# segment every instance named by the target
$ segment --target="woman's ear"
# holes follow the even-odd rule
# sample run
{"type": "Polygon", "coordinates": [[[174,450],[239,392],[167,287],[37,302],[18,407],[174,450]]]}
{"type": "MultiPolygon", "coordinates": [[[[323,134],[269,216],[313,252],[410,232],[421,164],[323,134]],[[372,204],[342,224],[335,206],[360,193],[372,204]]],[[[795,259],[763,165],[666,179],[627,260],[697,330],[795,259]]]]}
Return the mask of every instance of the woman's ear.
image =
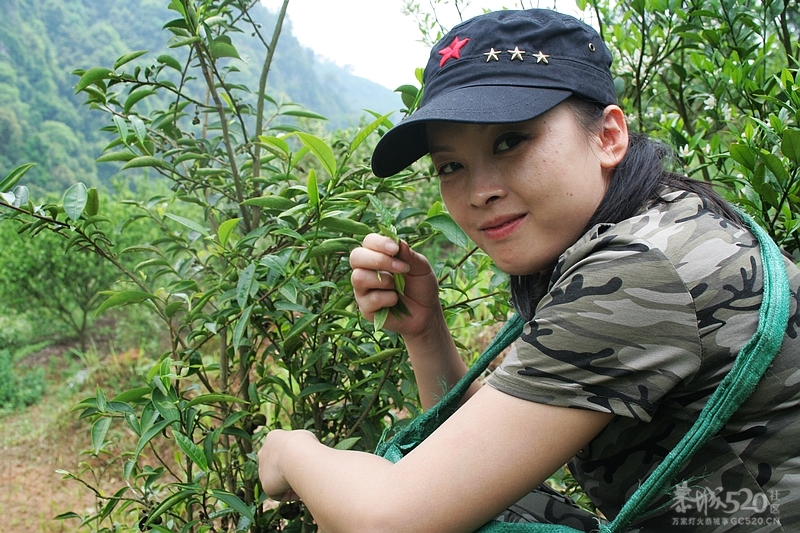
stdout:
{"type": "Polygon", "coordinates": [[[603,115],[602,126],[598,139],[599,145],[598,155],[601,165],[604,169],[612,169],[616,167],[624,157],[627,152],[629,144],[628,130],[625,116],[621,108],[616,105],[610,105],[605,108],[603,115]]]}

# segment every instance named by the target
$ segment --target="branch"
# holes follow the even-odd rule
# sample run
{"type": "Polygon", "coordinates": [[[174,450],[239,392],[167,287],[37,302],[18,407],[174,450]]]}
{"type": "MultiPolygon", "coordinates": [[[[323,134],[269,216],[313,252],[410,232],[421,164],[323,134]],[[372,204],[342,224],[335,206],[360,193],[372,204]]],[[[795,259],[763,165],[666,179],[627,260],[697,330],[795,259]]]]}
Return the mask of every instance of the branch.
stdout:
{"type": "Polygon", "coordinates": [[[388,359],[387,364],[380,382],[377,387],[375,393],[368,403],[359,417],[353,425],[344,436],[341,440],[345,440],[350,437],[367,417],[371,409],[379,397],[384,384],[388,378],[390,368],[392,368],[395,356],[392,356],[388,359]]]}
{"type": "Polygon", "coordinates": [[[490,293],[477,297],[454,303],[442,308],[445,310],[453,309],[475,302],[498,295],[505,294],[505,291],[496,291],[491,293],[490,293]]]}
{"type": "Polygon", "coordinates": [[[787,14],[791,0],[783,0],[783,9],[778,18],[780,22],[776,22],[776,26],[778,26],[778,33],[787,58],[787,63],[790,68],[795,68],[800,67],[800,62],[793,52],[793,46],[791,34],[788,27],[788,18],[787,14]]]}
{"type": "MultiPolygon", "coordinates": [[[[256,139],[262,134],[263,130],[264,100],[268,75],[282,28],[289,1],[290,0],[284,0],[280,11],[278,17],[271,41],[268,47],[268,53],[262,68],[257,96],[257,107],[255,133],[256,139]]],[[[260,175],[260,165],[261,147],[257,144],[254,149],[253,172],[253,177],[257,179],[260,175]]]]}
{"type": "Polygon", "coordinates": [[[245,232],[249,233],[252,229],[246,206],[242,205],[244,199],[244,195],[241,180],[236,163],[235,154],[231,140],[228,123],[227,115],[224,107],[216,91],[213,77],[210,71],[201,47],[199,43],[195,45],[198,59],[210,93],[214,101],[217,112],[219,114],[221,127],[224,141],[230,165],[231,172],[235,185],[237,201],[245,228],[245,232]]]}
{"type": "MultiPolygon", "coordinates": [[[[470,257],[477,251],[478,251],[479,247],[475,246],[462,257],[457,264],[452,267],[450,271],[456,270],[470,257]]],[[[438,284],[441,285],[447,277],[449,275],[449,270],[447,274],[443,274],[441,278],[437,280],[438,284]]]]}

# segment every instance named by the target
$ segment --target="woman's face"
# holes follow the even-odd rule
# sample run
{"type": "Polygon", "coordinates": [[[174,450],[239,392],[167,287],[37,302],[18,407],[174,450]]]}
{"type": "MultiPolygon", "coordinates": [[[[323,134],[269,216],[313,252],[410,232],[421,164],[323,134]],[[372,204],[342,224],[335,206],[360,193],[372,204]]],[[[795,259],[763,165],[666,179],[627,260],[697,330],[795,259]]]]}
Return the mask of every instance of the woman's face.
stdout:
{"type": "Polygon", "coordinates": [[[500,269],[512,275],[525,275],[547,270],[567,248],[579,238],[605,194],[610,169],[605,168],[598,156],[601,145],[598,135],[586,134],[567,105],[563,104],[530,121],[514,124],[476,124],[433,122],[427,124],[427,134],[431,156],[439,175],[442,198],[454,220],[478,246],[486,252],[500,269]]]}

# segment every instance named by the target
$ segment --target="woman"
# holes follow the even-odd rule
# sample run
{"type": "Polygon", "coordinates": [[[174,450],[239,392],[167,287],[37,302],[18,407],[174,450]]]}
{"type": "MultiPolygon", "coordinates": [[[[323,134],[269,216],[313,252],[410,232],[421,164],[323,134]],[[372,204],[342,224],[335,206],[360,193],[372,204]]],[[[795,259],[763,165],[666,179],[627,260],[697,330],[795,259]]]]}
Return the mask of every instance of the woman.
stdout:
{"type": "MultiPolygon", "coordinates": [[[[370,454],[327,449],[308,431],[270,431],[260,454],[260,476],[265,493],[276,498],[301,497],[323,531],[474,531],[489,520],[547,520],[589,530],[596,522],[568,509],[541,489],[528,494],[565,462],[604,515],[612,518],[632,492],[684,434],[756,328],[763,284],[757,239],[742,227],[737,214],[707,186],[662,170],[660,147],[628,132],[624,114],[616,104],[610,53],[594,30],[571,17],[546,10],[491,12],[457,26],[435,46],[425,72],[425,93],[418,110],[382,137],[373,155],[373,170],[378,177],[392,175],[429,152],[439,176],[442,197],[455,222],[511,277],[513,302],[527,322],[521,338],[485,385],[474,382],[461,408],[422,444],[395,465],[370,454]]],[[[634,524],[642,531],[794,531],[800,521],[800,439],[797,318],[798,269],[786,260],[792,289],[791,317],[781,351],[754,393],[718,434],[683,469],[672,494],[651,515],[634,524]]],[[[376,272],[405,273],[407,316],[387,318],[385,327],[402,335],[415,371],[423,406],[430,407],[466,370],[445,323],[437,295],[437,281],[426,258],[375,233],[351,254],[352,280],[358,305],[366,318],[398,301],[391,277],[376,272]]]]}

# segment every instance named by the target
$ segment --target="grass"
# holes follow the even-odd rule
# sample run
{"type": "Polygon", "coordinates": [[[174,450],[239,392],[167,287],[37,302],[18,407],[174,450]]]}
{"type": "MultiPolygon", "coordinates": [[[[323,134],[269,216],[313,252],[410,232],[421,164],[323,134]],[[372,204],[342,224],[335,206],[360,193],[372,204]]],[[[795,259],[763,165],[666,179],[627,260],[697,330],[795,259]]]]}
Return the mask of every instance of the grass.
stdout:
{"type": "Polygon", "coordinates": [[[65,507],[74,505],[87,506],[92,504],[91,495],[85,494],[77,484],[63,482],[55,469],[77,465],[78,451],[84,444],[81,438],[82,432],[68,411],[76,396],[70,397],[62,393],[47,395],[39,404],[5,415],[0,420],[0,506],[0,515],[4,516],[4,532],[49,532],[74,531],[74,524],[52,521],[53,517],[65,511],[65,507]]]}
{"type": "MultiPolygon", "coordinates": [[[[85,397],[93,394],[97,383],[110,390],[122,390],[131,387],[139,371],[140,357],[138,349],[100,358],[96,353],[77,355],[70,345],[40,344],[38,348],[14,353],[21,372],[36,367],[45,367],[46,391],[40,402],[26,408],[0,414],[0,516],[4,517],[3,531],[9,533],[49,533],[72,532],[78,529],[78,520],[54,521],[53,517],[68,511],[83,513],[96,505],[94,495],[78,482],[64,479],[56,470],[80,471],[88,461],[96,462],[102,468],[102,459],[92,459],[81,453],[91,447],[89,425],[79,420],[71,408],[85,397]]],[[[110,475],[99,484],[110,489],[119,484],[119,480],[110,475]]]]}

